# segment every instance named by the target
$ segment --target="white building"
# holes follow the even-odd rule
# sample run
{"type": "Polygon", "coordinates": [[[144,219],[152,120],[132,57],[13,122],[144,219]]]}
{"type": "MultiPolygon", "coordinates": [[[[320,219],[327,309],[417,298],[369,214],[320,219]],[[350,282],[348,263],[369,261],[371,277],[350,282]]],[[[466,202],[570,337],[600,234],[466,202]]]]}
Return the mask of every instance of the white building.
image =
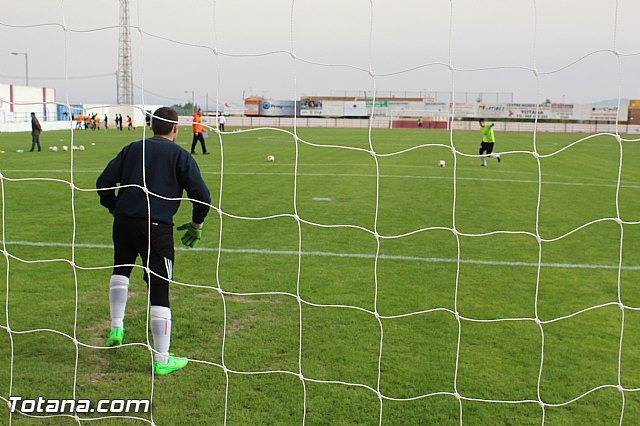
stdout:
{"type": "Polygon", "coordinates": [[[29,121],[31,112],[35,112],[40,121],[57,121],[57,114],[56,93],[54,88],[20,86],[11,84],[0,84],[0,123],[17,123],[29,121]]]}

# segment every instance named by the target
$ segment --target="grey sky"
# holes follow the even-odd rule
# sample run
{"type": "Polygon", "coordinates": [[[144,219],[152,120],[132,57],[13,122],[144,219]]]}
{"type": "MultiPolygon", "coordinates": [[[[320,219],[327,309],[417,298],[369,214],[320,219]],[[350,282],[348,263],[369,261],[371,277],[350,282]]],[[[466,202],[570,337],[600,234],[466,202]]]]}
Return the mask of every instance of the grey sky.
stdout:
{"type": "MultiPolygon", "coordinates": [[[[516,102],[546,100],[586,103],[613,98],[640,98],[640,42],[636,22],[640,12],[639,0],[294,0],[263,0],[229,0],[205,1],[131,0],[131,25],[140,25],[144,33],[132,28],[135,101],[142,102],[140,87],[144,86],[146,104],[183,102],[192,97],[184,92],[194,90],[200,105],[208,92],[210,102],[241,99],[242,95],[259,94],[275,99],[331,94],[331,90],[373,90],[374,80],[367,71],[373,69],[377,90],[435,91],[513,92],[516,102]],[[287,53],[267,53],[293,50],[298,62],[287,53]],[[616,49],[622,56],[598,51],[616,49]],[[540,73],[538,79],[529,69],[535,66],[540,73]],[[451,72],[447,64],[461,71],[451,72]]],[[[75,0],[0,0],[0,83],[24,84],[24,57],[12,56],[10,52],[28,52],[31,84],[56,88],[58,100],[64,102],[67,92],[72,103],[116,102],[115,73],[117,66],[119,1],[90,2],[75,0]],[[70,32],[58,26],[11,28],[6,25],[24,26],[64,22],[70,32]],[[61,80],[39,78],[61,78],[66,74],[70,77],[104,75],[97,78],[61,80]]]]}

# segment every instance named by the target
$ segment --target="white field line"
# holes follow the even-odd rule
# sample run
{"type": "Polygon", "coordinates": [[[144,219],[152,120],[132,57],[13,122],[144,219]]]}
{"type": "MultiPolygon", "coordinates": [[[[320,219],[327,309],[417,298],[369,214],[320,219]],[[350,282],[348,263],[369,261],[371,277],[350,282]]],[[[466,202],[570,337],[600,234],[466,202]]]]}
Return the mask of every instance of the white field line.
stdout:
{"type": "MultiPolygon", "coordinates": [[[[466,177],[457,177],[457,180],[464,181],[473,181],[517,183],[538,185],[538,180],[506,179],[500,178],[466,177]]],[[[376,174],[338,173],[297,173],[297,176],[324,177],[352,177],[375,178],[376,174]]],[[[577,186],[598,187],[616,188],[616,184],[570,182],[552,181],[543,181],[543,185],[577,186]]],[[[413,179],[420,180],[452,180],[452,176],[427,176],[405,175],[380,175],[380,178],[413,179]]],[[[260,175],[283,176],[294,176],[294,173],[282,172],[233,172],[225,171],[224,175],[260,175]]],[[[18,173],[69,173],[69,170],[4,170],[3,173],[9,172],[18,173]]],[[[74,173],[99,173],[103,170],[93,169],[84,169],[82,170],[74,169],[74,173]]],[[[634,184],[621,184],[621,188],[625,188],[640,189],[640,185],[634,184]]],[[[221,172],[214,172],[200,171],[204,175],[219,175],[221,172]]]]}
{"type": "MultiPolygon", "coordinates": [[[[431,263],[455,263],[459,260],[455,258],[445,258],[391,255],[380,255],[378,259],[390,260],[413,261],[431,263]]],[[[461,259],[459,263],[464,264],[501,266],[537,267],[537,263],[533,262],[519,262],[492,260],[483,260],[461,259]]],[[[221,253],[256,254],[293,256],[298,256],[298,251],[275,250],[259,249],[235,249],[221,248],[221,253]]],[[[594,269],[617,270],[619,265],[589,264],[553,263],[542,263],[541,267],[576,269],[594,269]]],[[[304,251],[300,253],[304,256],[330,257],[347,258],[370,259],[375,259],[375,254],[342,253],[311,251],[304,251]]],[[[70,243],[42,242],[18,241],[6,241],[7,246],[15,245],[20,246],[49,247],[71,247],[70,243]]],[[[103,244],[75,244],[75,248],[102,249],[112,249],[113,245],[103,244]]],[[[218,252],[217,248],[194,248],[176,247],[176,251],[187,251],[192,252],[196,251],[213,252],[218,252]]],[[[640,271],[640,266],[622,266],[622,270],[640,271]]]]}

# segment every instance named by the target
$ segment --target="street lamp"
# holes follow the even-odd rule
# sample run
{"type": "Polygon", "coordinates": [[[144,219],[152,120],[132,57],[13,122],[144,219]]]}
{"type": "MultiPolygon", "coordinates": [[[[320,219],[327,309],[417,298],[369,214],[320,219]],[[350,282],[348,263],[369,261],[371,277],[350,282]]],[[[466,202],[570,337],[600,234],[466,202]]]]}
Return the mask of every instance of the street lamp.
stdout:
{"type": "Polygon", "coordinates": [[[192,101],[192,107],[193,111],[191,112],[195,113],[195,104],[194,91],[184,91],[184,93],[191,93],[192,101]]]}
{"type": "Polygon", "coordinates": [[[28,56],[27,52],[12,52],[11,54],[16,56],[19,55],[24,55],[25,57],[25,70],[26,82],[26,86],[29,86],[28,69],[28,56]]]}

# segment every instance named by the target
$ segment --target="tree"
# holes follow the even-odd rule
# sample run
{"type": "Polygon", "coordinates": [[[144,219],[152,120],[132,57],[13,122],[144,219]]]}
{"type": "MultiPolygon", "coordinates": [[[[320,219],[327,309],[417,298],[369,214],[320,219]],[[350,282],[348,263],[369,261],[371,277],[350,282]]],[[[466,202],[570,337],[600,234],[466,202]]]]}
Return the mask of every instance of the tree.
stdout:
{"type": "Polygon", "coordinates": [[[190,102],[188,102],[184,104],[175,104],[171,106],[178,114],[179,115],[191,115],[201,107],[197,104],[193,104],[190,102]]]}

